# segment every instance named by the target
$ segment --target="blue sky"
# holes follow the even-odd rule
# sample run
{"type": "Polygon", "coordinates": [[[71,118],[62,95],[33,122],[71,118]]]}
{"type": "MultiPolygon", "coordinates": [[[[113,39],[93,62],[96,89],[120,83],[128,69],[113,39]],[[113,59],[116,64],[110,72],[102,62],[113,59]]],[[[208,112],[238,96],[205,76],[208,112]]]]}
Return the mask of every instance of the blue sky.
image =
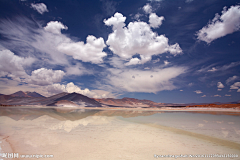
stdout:
{"type": "Polygon", "coordinates": [[[25,0],[0,0],[0,90],[2,94],[10,94],[20,90],[25,91],[35,91],[43,95],[48,96],[62,92],[77,92],[95,98],[120,98],[127,97],[152,100],[156,102],[169,103],[198,103],[231,102],[240,100],[240,31],[240,1],[228,0],[208,0],[204,1],[192,0],[136,0],[126,1],[95,0],[81,1],[73,0],[49,1],[39,0],[35,1],[25,0]]]}

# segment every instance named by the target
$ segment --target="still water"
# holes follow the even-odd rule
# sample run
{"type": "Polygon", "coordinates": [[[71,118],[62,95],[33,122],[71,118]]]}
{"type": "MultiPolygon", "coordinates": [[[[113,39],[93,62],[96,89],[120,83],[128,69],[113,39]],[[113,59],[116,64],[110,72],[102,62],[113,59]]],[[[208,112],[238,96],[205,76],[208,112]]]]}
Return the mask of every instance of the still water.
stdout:
{"type": "Polygon", "coordinates": [[[174,159],[197,159],[193,156],[204,156],[204,159],[220,159],[213,156],[229,156],[221,159],[240,159],[240,117],[239,113],[223,112],[170,112],[131,110],[101,110],[79,109],[51,108],[0,108],[0,160],[5,159],[21,159],[37,159],[37,156],[50,156],[47,158],[38,158],[38,159],[61,160],[106,160],[121,159],[125,160],[174,159]],[[227,158],[230,156],[236,157],[234,158],[227,158]]]}

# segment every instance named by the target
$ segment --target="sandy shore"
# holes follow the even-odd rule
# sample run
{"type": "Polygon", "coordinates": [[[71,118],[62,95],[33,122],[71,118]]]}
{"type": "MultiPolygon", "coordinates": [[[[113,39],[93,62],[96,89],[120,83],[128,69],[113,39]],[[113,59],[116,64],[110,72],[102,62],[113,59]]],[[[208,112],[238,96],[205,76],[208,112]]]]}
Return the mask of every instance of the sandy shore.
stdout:
{"type": "MultiPolygon", "coordinates": [[[[206,137],[204,138],[198,137],[201,135],[193,134],[190,132],[178,129],[175,129],[154,124],[148,124],[134,123],[120,119],[116,117],[96,116],[91,116],[75,121],[61,121],[45,115],[33,120],[22,120],[16,121],[8,117],[2,116],[0,117],[0,121],[1,131],[0,130],[2,144],[1,145],[3,153],[10,152],[15,152],[20,154],[51,154],[55,157],[48,159],[65,160],[74,160],[78,159],[85,160],[102,160],[100,159],[109,160],[115,159],[132,160],[137,160],[156,159],[153,155],[176,155],[185,154],[189,155],[202,154],[236,154],[240,155],[240,150],[239,145],[229,141],[222,141],[221,138],[219,144],[217,138],[206,137]]],[[[171,160],[176,158],[163,158],[171,160]]],[[[189,158],[180,158],[184,160],[189,158]]],[[[214,159],[218,158],[209,158],[214,159]]]]}

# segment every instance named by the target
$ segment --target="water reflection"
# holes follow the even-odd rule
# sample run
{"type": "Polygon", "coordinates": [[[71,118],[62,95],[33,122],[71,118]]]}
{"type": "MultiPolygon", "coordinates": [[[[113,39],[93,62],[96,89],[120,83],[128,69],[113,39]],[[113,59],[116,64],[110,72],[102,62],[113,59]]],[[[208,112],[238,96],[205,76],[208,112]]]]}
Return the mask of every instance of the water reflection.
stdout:
{"type": "Polygon", "coordinates": [[[240,116],[233,113],[227,113],[228,115],[218,112],[217,114],[213,112],[200,113],[192,112],[168,112],[152,111],[130,110],[99,110],[81,109],[59,108],[0,108],[0,137],[2,152],[16,152],[20,154],[31,154],[35,153],[54,154],[54,159],[60,160],[63,159],[154,159],[153,154],[212,154],[216,153],[233,154],[240,154],[240,116]]]}
{"type": "MultiPolygon", "coordinates": [[[[57,108],[0,108],[0,116],[7,116],[15,120],[33,120],[44,115],[46,115],[59,120],[69,120],[73,121],[88,117],[89,116],[120,116],[125,118],[143,116],[148,116],[156,114],[165,113],[178,113],[182,114],[184,112],[168,111],[154,111],[132,110],[107,110],[93,109],[89,109],[63,108],[59,107],[57,108]]],[[[240,112],[230,112],[198,111],[192,111],[186,113],[196,113],[204,115],[210,114],[215,115],[227,115],[240,116],[240,112]]]]}

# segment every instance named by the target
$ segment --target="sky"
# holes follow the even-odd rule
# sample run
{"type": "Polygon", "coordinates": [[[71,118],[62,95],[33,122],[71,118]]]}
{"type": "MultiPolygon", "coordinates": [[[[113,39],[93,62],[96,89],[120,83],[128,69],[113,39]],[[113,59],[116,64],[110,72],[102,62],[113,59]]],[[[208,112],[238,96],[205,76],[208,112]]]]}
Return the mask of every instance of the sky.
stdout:
{"type": "Polygon", "coordinates": [[[240,101],[240,1],[232,0],[133,0],[122,0],[116,1],[104,0],[0,0],[0,94],[11,94],[17,91],[35,91],[45,96],[49,96],[63,92],[76,92],[92,98],[121,98],[126,97],[150,100],[163,103],[200,103],[231,102],[240,101]]]}

